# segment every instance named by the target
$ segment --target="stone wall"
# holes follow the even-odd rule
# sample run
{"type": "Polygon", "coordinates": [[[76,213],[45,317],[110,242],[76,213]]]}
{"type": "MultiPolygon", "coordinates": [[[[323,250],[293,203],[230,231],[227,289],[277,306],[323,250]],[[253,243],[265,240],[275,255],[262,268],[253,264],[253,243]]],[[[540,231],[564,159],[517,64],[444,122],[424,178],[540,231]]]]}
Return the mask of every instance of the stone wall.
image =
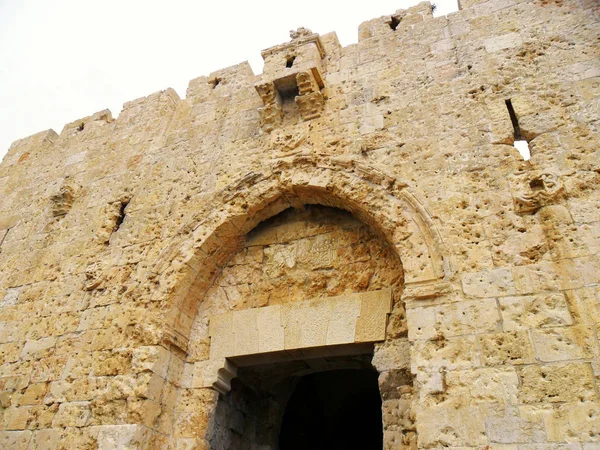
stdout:
{"type": "Polygon", "coordinates": [[[184,100],[170,89],[126,103],[116,120],[107,110],[67,124],[59,135],[50,129],[13,143],[0,168],[0,447],[13,449],[94,448],[210,448],[215,430],[215,413],[234,400],[210,387],[198,387],[198,363],[208,355],[210,343],[203,331],[207,306],[220,304],[220,312],[336,295],[393,286],[396,298],[385,341],[374,344],[372,364],[380,373],[385,448],[491,448],[505,450],[591,450],[599,446],[600,306],[600,109],[599,6],[596,0],[463,0],[460,12],[434,19],[428,2],[361,24],[358,43],[342,49],[333,33],[319,36],[301,28],[290,42],[264,51],[265,70],[256,77],[246,62],[191,81],[184,100]],[[360,273],[323,262],[334,250],[360,265],[371,257],[360,273]],[[310,214],[321,207],[344,209],[333,242],[326,238],[333,216],[310,214]],[[266,241],[269,229],[284,233],[283,216],[299,234],[291,242],[266,241]],[[515,138],[527,139],[532,158],[525,162],[513,146],[515,138]],[[291,247],[296,248],[296,266],[290,264],[291,247]],[[373,270],[369,285],[360,281],[373,270]]]}

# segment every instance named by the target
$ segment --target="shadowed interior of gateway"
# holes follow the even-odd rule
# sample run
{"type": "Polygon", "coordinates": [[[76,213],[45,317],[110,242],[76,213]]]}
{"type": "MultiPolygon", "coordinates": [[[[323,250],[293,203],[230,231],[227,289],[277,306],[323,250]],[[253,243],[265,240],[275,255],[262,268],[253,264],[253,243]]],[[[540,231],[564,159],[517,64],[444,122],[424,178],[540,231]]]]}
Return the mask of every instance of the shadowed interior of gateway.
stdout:
{"type": "Polygon", "coordinates": [[[371,363],[372,348],[361,354],[290,360],[286,362],[271,363],[240,368],[237,378],[232,379],[232,391],[227,395],[221,395],[214,415],[211,420],[209,440],[211,450],[251,450],[258,447],[262,450],[322,450],[381,450],[383,445],[382,402],[378,381],[378,373],[371,363]]]}
{"type": "Polygon", "coordinates": [[[381,403],[377,380],[378,374],[373,370],[363,369],[361,370],[340,370],[315,373],[302,378],[291,397],[284,415],[279,441],[279,450],[303,450],[307,449],[322,450],[380,450],[383,445],[381,403]]]}

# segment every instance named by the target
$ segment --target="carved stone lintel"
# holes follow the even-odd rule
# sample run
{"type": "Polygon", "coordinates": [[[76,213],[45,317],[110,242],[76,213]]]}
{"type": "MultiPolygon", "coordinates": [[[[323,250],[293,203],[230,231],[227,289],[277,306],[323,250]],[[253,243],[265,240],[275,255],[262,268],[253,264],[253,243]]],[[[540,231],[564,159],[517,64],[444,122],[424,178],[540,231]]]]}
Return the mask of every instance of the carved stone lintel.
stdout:
{"type": "Polygon", "coordinates": [[[529,182],[530,191],[515,198],[515,208],[516,212],[521,214],[534,213],[540,208],[557,202],[564,192],[564,189],[557,176],[551,173],[543,173],[539,175],[530,177],[529,182]]]}
{"type": "Polygon", "coordinates": [[[319,92],[314,92],[312,93],[295,97],[296,104],[298,105],[303,120],[309,120],[320,117],[324,106],[324,100],[323,95],[319,92]]]}

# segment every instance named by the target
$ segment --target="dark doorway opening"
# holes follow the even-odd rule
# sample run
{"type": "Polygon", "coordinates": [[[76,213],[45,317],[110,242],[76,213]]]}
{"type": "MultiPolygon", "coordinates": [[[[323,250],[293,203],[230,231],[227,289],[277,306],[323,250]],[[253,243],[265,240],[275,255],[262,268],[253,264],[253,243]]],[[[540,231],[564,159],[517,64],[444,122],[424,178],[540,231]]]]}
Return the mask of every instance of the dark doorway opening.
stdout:
{"type": "Polygon", "coordinates": [[[287,405],[283,419],[279,440],[279,450],[381,450],[383,446],[382,415],[381,408],[382,404],[378,384],[378,373],[374,370],[337,370],[316,373],[304,376],[298,384],[287,405]]]}

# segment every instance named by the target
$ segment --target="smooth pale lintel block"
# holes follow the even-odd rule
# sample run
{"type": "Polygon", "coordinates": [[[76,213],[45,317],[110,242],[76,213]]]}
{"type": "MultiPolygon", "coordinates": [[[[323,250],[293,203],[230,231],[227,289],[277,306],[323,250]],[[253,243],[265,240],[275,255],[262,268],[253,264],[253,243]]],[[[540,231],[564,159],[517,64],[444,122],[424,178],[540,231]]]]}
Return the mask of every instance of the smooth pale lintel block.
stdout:
{"type": "Polygon", "coordinates": [[[333,345],[351,343],[355,342],[356,329],[357,321],[360,314],[361,306],[361,300],[360,295],[352,295],[345,298],[337,298],[332,301],[333,307],[332,316],[328,326],[326,342],[327,345],[333,345]]]}
{"type": "Polygon", "coordinates": [[[220,358],[233,355],[234,351],[233,312],[228,312],[223,314],[212,316],[209,321],[209,335],[211,339],[210,348],[210,359],[220,358]]]}
{"type": "Polygon", "coordinates": [[[301,347],[302,326],[307,320],[309,307],[303,302],[297,302],[295,303],[281,305],[281,316],[285,334],[284,339],[284,349],[296,349],[301,347]]]}
{"type": "Polygon", "coordinates": [[[259,352],[259,336],[257,323],[258,309],[246,309],[248,310],[237,311],[233,313],[234,352],[234,356],[254,354],[259,352]]]}
{"type": "Polygon", "coordinates": [[[387,317],[392,308],[392,292],[390,288],[384,290],[365,292],[361,294],[361,309],[356,326],[356,342],[373,342],[385,340],[387,321],[387,317]]]}
{"type": "Polygon", "coordinates": [[[306,318],[302,326],[300,345],[301,348],[312,347],[325,346],[327,337],[328,327],[332,315],[333,305],[328,299],[320,299],[308,302],[308,306],[306,314],[306,318]]]}
{"type": "Polygon", "coordinates": [[[281,320],[281,305],[275,305],[257,309],[257,324],[259,339],[259,352],[262,353],[285,350],[285,335],[281,320]]]}

